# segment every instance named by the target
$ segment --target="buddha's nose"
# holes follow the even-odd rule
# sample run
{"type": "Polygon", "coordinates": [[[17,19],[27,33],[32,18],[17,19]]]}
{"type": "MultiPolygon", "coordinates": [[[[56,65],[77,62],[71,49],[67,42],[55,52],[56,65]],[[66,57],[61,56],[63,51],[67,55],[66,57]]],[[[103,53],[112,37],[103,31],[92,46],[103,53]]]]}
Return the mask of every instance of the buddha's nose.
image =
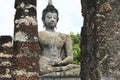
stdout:
{"type": "Polygon", "coordinates": [[[55,22],[55,19],[53,18],[52,17],[51,22],[55,22]]]}

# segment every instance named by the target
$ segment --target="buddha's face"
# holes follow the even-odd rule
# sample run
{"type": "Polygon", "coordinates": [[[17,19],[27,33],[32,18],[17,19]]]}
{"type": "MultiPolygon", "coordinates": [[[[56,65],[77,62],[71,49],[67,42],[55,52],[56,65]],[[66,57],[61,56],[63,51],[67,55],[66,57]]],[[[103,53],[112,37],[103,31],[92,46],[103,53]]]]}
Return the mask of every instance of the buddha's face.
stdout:
{"type": "Polygon", "coordinates": [[[51,28],[56,26],[58,17],[57,18],[57,13],[53,12],[48,12],[45,16],[45,18],[44,23],[46,27],[50,27],[51,28]]]}

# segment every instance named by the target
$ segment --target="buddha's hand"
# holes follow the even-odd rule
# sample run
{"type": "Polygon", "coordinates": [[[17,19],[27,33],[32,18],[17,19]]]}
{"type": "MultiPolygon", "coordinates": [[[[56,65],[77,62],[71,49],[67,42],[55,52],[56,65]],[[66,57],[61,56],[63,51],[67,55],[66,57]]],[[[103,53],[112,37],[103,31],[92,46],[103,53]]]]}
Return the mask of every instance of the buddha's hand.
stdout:
{"type": "Polygon", "coordinates": [[[62,65],[64,62],[62,60],[58,62],[58,65],[62,65]]]}
{"type": "Polygon", "coordinates": [[[62,60],[56,60],[55,65],[60,65],[64,62],[62,60]]]}

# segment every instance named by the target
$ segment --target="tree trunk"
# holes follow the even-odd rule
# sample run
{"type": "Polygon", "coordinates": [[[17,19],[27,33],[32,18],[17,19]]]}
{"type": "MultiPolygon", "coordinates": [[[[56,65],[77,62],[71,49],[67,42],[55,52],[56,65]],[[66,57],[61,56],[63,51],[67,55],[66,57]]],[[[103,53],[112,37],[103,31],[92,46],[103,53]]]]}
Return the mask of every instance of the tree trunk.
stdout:
{"type": "Polygon", "coordinates": [[[81,69],[81,80],[119,80],[120,78],[120,0],[81,0],[82,8],[82,14],[84,18],[84,24],[82,28],[81,37],[82,35],[81,48],[81,69]]]}

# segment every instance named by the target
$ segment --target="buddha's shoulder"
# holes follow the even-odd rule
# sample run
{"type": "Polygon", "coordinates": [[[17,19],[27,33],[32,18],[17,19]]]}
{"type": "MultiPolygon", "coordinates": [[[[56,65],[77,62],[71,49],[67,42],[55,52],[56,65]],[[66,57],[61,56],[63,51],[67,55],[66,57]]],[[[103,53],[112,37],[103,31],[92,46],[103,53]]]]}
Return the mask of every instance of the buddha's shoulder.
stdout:
{"type": "Polygon", "coordinates": [[[66,38],[70,38],[70,35],[63,33],[57,32],[58,34],[58,36],[66,38]]]}
{"type": "Polygon", "coordinates": [[[64,33],[58,32],[52,33],[48,31],[40,31],[39,33],[38,31],[38,36],[46,36],[54,34],[56,34],[60,37],[65,38],[69,38],[71,36],[69,35],[64,33]]]}
{"type": "Polygon", "coordinates": [[[48,31],[39,31],[38,34],[39,35],[41,36],[49,34],[48,33],[48,31]]]}

